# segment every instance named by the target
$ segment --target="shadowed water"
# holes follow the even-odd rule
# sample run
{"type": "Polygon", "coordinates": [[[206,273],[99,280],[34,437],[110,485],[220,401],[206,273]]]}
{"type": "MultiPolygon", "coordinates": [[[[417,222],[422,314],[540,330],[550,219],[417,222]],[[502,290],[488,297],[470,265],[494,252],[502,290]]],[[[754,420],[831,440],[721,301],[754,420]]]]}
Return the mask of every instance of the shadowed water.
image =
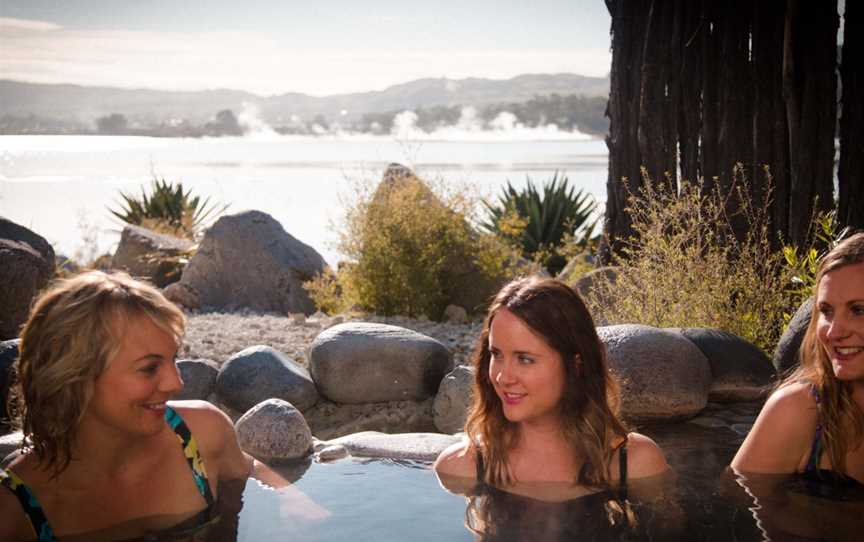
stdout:
{"type": "MultiPolygon", "coordinates": [[[[428,464],[406,461],[348,459],[329,464],[309,464],[275,469],[294,484],[276,491],[253,479],[247,482],[237,523],[220,533],[210,533],[214,540],[260,541],[265,540],[319,541],[358,540],[394,541],[639,540],[747,541],[858,540],[864,523],[864,496],[855,490],[836,490],[827,483],[819,489],[821,496],[813,496],[813,486],[790,476],[752,476],[742,480],[726,469],[760,406],[756,404],[741,404],[728,407],[716,407],[691,422],[638,428],[661,445],[674,472],[651,479],[631,480],[628,502],[618,509],[609,494],[597,493],[571,498],[550,498],[543,500],[525,495],[532,491],[477,493],[467,483],[462,494],[444,491],[428,464]],[[632,511],[632,521],[627,521],[626,509],[632,511]]],[[[543,495],[564,495],[568,488],[543,487],[543,495]]]]}

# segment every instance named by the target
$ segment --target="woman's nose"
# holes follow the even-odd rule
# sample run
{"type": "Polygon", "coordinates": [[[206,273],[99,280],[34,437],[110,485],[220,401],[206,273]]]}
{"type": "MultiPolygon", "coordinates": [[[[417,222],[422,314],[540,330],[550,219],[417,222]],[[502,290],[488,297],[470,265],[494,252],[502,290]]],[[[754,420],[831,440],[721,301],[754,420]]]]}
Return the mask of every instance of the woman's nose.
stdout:
{"type": "Polygon", "coordinates": [[[184,383],[180,374],[179,368],[175,362],[172,362],[167,365],[163,371],[163,375],[160,384],[162,391],[170,393],[175,393],[180,391],[184,387],[184,383]]]}
{"type": "Polygon", "coordinates": [[[514,382],[514,376],[512,372],[508,363],[503,362],[498,364],[497,371],[495,378],[497,383],[502,384],[506,384],[514,382]]]}
{"type": "Polygon", "coordinates": [[[831,322],[827,333],[827,337],[833,340],[845,338],[848,333],[848,328],[846,325],[845,318],[840,315],[835,315],[831,322]]]}

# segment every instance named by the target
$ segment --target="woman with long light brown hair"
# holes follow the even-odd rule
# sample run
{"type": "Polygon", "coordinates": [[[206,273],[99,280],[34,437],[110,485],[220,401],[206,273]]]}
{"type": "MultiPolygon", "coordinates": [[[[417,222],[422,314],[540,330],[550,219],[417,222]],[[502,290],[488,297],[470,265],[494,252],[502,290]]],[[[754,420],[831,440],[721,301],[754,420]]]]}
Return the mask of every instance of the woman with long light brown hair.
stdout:
{"type": "Polygon", "coordinates": [[[800,366],[783,381],[766,402],[753,427],[731,463],[734,470],[743,474],[788,474],[797,473],[847,486],[864,484],[864,233],[858,233],[841,242],[824,257],[817,272],[814,303],[811,320],[799,351],[800,366]]]}
{"type": "Polygon", "coordinates": [[[467,439],[443,451],[434,466],[443,483],[488,488],[559,502],[601,492],[608,494],[613,502],[626,501],[628,479],[647,477],[669,470],[662,452],[651,439],[636,433],[629,433],[619,418],[618,387],[607,366],[605,349],[597,334],[592,318],[580,295],[563,283],[552,279],[527,278],[510,282],[498,293],[490,307],[473,358],[475,373],[472,405],[465,428],[467,439]]]}

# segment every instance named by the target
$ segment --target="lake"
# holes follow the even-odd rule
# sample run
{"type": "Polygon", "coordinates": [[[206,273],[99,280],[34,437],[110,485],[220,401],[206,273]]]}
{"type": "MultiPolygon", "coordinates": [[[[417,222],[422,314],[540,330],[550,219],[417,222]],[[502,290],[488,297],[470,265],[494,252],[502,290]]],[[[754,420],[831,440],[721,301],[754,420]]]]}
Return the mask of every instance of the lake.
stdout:
{"type": "Polygon", "coordinates": [[[244,138],[159,138],[124,136],[0,136],[0,215],[42,234],[59,252],[70,257],[84,247],[84,238],[89,235],[101,252],[115,249],[122,226],[107,210],[118,206],[120,192],[140,194],[141,185],[149,185],[153,173],[170,181],[182,181],[185,187],[216,202],[230,203],[229,214],[254,208],[272,215],[290,234],[317,249],[332,266],[341,258],[333,244],[338,237],[332,227],[342,219],[341,198],[350,198],[353,179],[379,179],[389,162],[398,162],[412,167],[423,177],[443,179],[447,184],[471,185],[487,196],[494,196],[509,179],[515,186],[524,186],[528,174],[537,183],[550,177],[556,170],[566,173],[572,184],[592,194],[602,205],[605,201],[608,154],[605,143],[582,134],[540,128],[490,132],[449,130],[436,134],[404,133],[399,137],[352,135],[314,137],[282,136],[266,131],[244,138]]]}

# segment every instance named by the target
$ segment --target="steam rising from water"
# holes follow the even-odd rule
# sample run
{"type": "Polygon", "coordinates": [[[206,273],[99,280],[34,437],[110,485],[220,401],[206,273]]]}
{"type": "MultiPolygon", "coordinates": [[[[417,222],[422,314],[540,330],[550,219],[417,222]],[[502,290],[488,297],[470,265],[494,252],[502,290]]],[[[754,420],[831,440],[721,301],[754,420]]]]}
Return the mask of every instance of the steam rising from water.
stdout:
{"type": "Polygon", "coordinates": [[[403,111],[395,116],[391,133],[394,139],[412,141],[531,141],[550,140],[575,140],[582,141],[592,139],[592,137],[577,131],[571,132],[561,130],[554,124],[535,127],[527,127],[511,112],[503,111],[490,121],[486,122],[479,118],[475,107],[464,107],[461,112],[460,117],[456,124],[451,126],[443,126],[427,133],[416,125],[419,116],[412,111],[403,111]]]}
{"type": "Polygon", "coordinates": [[[441,126],[428,133],[417,126],[418,116],[414,111],[407,110],[397,114],[394,118],[390,136],[378,136],[365,133],[346,131],[334,123],[329,130],[317,125],[313,126],[314,135],[280,135],[261,118],[259,109],[254,103],[244,102],[242,111],[238,115],[238,121],[245,131],[245,137],[256,140],[305,139],[354,140],[369,140],[394,139],[398,141],[422,141],[465,142],[490,141],[502,142],[511,141],[583,141],[592,139],[592,137],[577,131],[572,132],[559,129],[554,123],[536,127],[527,127],[511,112],[503,111],[490,121],[484,121],[474,107],[464,107],[456,124],[448,126],[441,126]]]}

